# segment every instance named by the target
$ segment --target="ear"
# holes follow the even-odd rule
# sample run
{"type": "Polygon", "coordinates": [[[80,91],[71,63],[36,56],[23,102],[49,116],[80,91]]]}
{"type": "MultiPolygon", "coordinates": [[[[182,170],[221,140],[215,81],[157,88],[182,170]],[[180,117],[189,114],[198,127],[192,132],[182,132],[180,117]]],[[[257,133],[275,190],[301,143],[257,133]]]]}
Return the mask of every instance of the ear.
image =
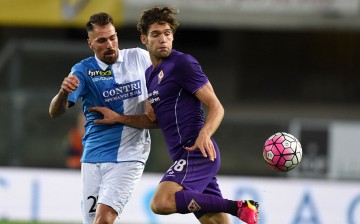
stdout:
{"type": "Polygon", "coordinates": [[[141,35],[140,38],[141,42],[145,45],[147,44],[147,36],[145,35],[141,35]]]}
{"type": "Polygon", "coordinates": [[[89,39],[87,39],[88,45],[90,49],[92,49],[91,40],[89,39]]]}

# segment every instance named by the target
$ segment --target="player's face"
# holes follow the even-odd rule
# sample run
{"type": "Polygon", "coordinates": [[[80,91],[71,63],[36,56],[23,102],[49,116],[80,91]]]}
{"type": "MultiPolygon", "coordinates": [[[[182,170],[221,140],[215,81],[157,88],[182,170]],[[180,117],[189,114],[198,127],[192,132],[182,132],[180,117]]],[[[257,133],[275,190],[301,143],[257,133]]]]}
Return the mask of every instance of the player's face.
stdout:
{"type": "Polygon", "coordinates": [[[109,25],[102,26],[94,25],[94,27],[93,31],[88,33],[89,37],[88,42],[89,47],[94,51],[97,57],[98,58],[105,63],[109,65],[115,63],[118,57],[118,41],[117,34],[115,30],[115,27],[111,24],[107,24],[109,25]]]}
{"type": "Polygon", "coordinates": [[[168,23],[162,23],[164,24],[157,23],[153,23],[149,28],[147,36],[143,35],[142,34],[141,39],[142,43],[146,45],[148,52],[149,50],[150,56],[151,58],[156,61],[162,61],[160,60],[167,57],[170,55],[172,48],[173,36],[173,32],[168,23]]]}

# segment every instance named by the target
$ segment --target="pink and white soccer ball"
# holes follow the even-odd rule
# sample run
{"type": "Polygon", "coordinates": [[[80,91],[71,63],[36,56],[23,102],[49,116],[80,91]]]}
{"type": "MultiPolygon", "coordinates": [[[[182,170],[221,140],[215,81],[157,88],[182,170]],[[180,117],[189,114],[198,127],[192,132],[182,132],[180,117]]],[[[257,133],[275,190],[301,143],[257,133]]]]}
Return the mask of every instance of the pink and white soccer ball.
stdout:
{"type": "Polygon", "coordinates": [[[302,156],[302,148],[300,143],[293,135],[283,132],[278,132],[268,138],[265,143],[263,149],[263,156],[267,164],[273,169],[277,171],[284,172],[289,171],[293,169],[301,162],[302,156]]]}

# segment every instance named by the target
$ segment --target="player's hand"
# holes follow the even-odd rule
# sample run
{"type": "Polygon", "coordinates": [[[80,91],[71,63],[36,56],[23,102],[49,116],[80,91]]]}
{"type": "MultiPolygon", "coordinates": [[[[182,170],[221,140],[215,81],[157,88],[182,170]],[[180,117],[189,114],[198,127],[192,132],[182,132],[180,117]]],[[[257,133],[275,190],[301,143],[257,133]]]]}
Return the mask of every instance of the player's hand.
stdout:
{"type": "Polygon", "coordinates": [[[197,149],[199,149],[204,157],[208,157],[211,161],[214,161],[216,158],[216,153],[214,145],[210,137],[210,136],[207,135],[200,132],[198,137],[196,140],[194,145],[190,147],[185,147],[185,149],[189,151],[193,151],[197,149]]]}
{"type": "Polygon", "coordinates": [[[71,73],[66,77],[65,77],[61,85],[61,87],[60,91],[67,94],[71,93],[77,89],[80,83],[80,82],[77,76],[76,76],[71,73]]]}
{"type": "Polygon", "coordinates": [[[89,112],[93,112],[95,111],[100,113],[103,115],[103,119],[98,119],[94,120],[94,123],[99,124],[111,124],[120,123],[119,120],[120,122],[121,115],[114,111],[106,107],[93,107],[88,109],[89,112]]]}
{"type": "Polygon", "coordinates": [[[157,122],[157,119],[153,108],[147,99],[146,104],[146,110],[145,115],[149,118],[151,122],[157,122]]]}

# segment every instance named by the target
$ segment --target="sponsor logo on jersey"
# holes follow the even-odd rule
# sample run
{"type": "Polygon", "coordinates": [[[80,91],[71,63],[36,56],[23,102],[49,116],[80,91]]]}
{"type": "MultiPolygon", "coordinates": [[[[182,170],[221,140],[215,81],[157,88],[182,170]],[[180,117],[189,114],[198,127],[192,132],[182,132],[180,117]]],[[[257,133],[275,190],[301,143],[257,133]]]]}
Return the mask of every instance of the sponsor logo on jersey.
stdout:
{"type": "Polygon", "coordinates": [[[100,70],[94,70],[96,71],[91,70],[88,70],[88,76],[92,77],[99,76],[103,77],[112,76],[112,71],[109,69],[108,69],[104,71],[100,70]]]}
{"type": "Polygon", "coordinates": [[[160,101],[159,94],[158,90],[153,90],[155,91],[150,92],[148,98],[148,99],[150,103],[150,104],[154,104],[152,103],[160,101]]]}
{"type": "Polygon", "coordinates": [[[118,100],[123,100],[139,96],[142,94],[141,83],[139,79],[135,81],[123,84],[119,84],[119,85],[113,88],[105,90],[102,93],[103,98],[104,96],[105,102],[110,102],[118,100]]]}

